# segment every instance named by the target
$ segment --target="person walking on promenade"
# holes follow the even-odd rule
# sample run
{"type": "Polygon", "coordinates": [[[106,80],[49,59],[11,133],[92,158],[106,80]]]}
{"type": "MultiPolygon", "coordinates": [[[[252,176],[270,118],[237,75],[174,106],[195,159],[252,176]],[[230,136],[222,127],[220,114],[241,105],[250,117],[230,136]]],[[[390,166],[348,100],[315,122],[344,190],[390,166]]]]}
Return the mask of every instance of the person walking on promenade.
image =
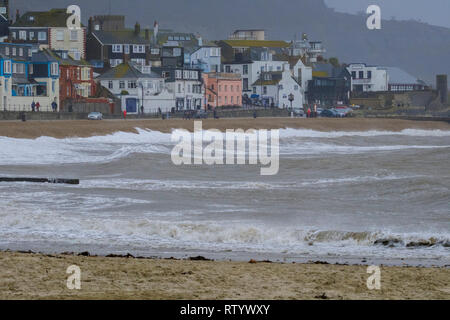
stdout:
{"type": "Polygon", "coordinates": [[[53,112],[56,112],[57,110],[57,106],[58,108],[56,101],[53,101],[51,105],[52,107],[53,112]]]}
{"type": "Polygon", "coordinates": [[[36,107],[36,111],[39,112],[40,104],[38,101],[35,106],[36,107]]]}
{"type": "Polygon", "coordinates": [[[311,110],[312,109],[308,108],[307,113],[307,117],[310,118],[311,116],[311,110]]]}
{"type": "Polygon", "coordinates": [[[35,104],[34,99],[31,104],[32,113],[33,112],[35,112],[36,102],[35,104]]]}

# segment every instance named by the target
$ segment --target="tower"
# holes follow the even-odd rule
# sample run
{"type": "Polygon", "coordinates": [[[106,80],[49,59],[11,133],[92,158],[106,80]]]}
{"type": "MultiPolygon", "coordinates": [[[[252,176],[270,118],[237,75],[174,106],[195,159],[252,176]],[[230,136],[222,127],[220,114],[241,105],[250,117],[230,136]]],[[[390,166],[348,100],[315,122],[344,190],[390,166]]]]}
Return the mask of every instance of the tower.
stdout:
{"type": "Polygon", "coordinates": [[[0,0],[0,14],[3,15],[9,22],[9,0],[0,0]]]}

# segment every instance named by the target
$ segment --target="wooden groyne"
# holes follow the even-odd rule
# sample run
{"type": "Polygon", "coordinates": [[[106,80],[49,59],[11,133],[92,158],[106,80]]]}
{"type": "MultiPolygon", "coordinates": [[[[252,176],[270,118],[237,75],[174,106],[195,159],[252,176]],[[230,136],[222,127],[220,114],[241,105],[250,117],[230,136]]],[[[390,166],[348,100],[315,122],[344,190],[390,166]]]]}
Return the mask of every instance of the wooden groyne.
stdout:
{"type": "Polygon", "coordinates": [[[79,179],[75,179],[55,178],[40,178],[18,177],[0,177],[0,182],[24,182],[39,183],[43,183],[64,184],[69,184],[78,185],[79,183],[79,179]]]}

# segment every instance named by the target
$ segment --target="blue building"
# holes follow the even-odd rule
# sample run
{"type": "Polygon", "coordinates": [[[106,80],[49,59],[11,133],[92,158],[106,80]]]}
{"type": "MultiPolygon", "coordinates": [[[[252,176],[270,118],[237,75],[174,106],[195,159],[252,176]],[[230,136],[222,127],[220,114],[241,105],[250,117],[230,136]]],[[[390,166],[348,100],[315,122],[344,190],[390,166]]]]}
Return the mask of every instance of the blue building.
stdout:
{"type": "Polygon", "coordinates": [[[0,43],[0,110],[25,111],[31,111],[31,106],[32,102],[39,103],[40,107],[39,111],[52,111],[52,102],[59,104],[59,65],[58,61],[46,52],[38,50],[37,46],[29,44],[0,43]]]}

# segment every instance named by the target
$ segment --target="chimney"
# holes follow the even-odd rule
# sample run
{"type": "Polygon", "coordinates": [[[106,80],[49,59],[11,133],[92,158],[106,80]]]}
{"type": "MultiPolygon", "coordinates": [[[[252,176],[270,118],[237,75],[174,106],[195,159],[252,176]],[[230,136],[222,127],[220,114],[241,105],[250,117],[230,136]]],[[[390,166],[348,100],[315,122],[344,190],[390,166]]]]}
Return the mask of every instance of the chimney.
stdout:
{"type": "Polygon", "coordinates": [[[138,35],[136,36],[140,35],[141,29],[140,30],[140,25],[137,21],[135,25],[135,29],[134,31],[135,35],[138,35]]]}
{"type": "Polygon", "coordinates": [[[157,37],[159,29],[159,25],[157,21],[155,21],[154,24],[153,35],[155,43],[157,43],[157,37]]]}
{"type": "Polygon", "coordinates": [[[147,28],[145,30],[145,39],[149,41],[150,41],[150,30],[151,29],[147,28]]]}
{"type": "Polygon", "coordinates": [[[88,21],[88,34],[91,34],[93,31],[93,19],[91,16],[88,21]]]}
{"type": "Polygon", "coordinates": [[[445,74],[443,75],[437,75],[436,78],[436,84],[437,90],[440,96],[440,101],[445,107],[448,103],[448,88],[447,75],[445,74]]]}

